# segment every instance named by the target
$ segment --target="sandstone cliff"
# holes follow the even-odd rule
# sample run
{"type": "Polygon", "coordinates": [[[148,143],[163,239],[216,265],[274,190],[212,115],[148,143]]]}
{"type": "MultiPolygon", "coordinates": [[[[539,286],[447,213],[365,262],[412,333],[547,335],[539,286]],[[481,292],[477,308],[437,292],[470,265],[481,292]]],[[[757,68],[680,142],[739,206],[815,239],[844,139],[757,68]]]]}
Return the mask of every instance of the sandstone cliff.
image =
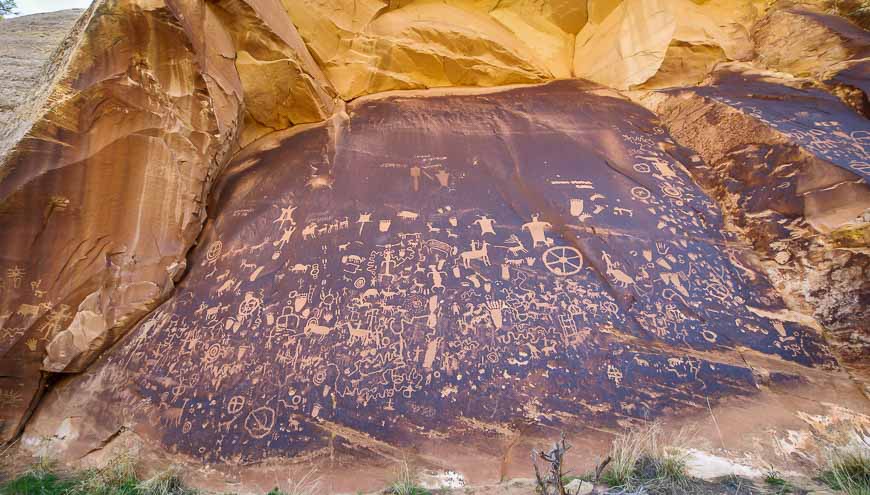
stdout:
{"type": "Polygon", "coordinates": [[[521,474],[523,460],[501,458],[503,451],[558,429],[612,429],[653,417],[683,417],[718,404],[764,409],[786,401],[799,411],[735,424],[735,453],[776,448],[780,439],[761,432],[811,429],[805,419],[841,410],[866,412],[870,290],[867,89],[868,34],[819,3],[673,0],[506,1],[100,0],[81,16],[38,76],[28,97],[7,105],[16,118],[3,127],[0,172],[0,431],[5,441],[22,435],[26,446],[78,461],[118,437],[193,462],[217,463],[225,474],[268,458],[368,459],[363,471],[412,447],[425,462],[447,469],[481,458],[478,480],[521,474]],[[455,451],[460,438],[475,440],[455,451]]]}

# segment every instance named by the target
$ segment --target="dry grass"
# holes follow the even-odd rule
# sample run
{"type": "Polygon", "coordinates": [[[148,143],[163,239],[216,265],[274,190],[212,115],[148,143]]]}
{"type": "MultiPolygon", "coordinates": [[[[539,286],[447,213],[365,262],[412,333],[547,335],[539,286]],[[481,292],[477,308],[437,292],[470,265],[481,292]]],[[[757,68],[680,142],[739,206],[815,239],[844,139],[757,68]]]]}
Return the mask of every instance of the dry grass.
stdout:
{"type": "Polygon", "coordinates": [[[109,460],[104,467],[85,470],[79,474],[73,487],[68,495],[117,495],[136,494],[139,481],[135,471],[135,459],[130,453],[121,452],[109,460]]]}
{"type": "Polygon", "coordinates": [[[686,451],[683,447],[689,436],[684,429],[665,442],[661,425],[654,423],[645,427],[632,429],[617,436],[612,444],[609,454],[611,461],[601,480],[611,486],[633,489],[642,487],[650,493],[683,493],[688,489],[689,481],[686,471],[686,451]]]}
{"type": "Polygon", "coordinates": [[[146,480],[141,482],[137,486],[137,493],[140,495],[195,495],[198,491],[186,487],[183,482],[180,471],[176,468],[171,468],[157,474],[146,480]]]}
{"type": "Polygon", "coordinates": [[[842,491],[847,495],[870,495],[870,447],[863,446],[834,449],[829,453],[827,467],[819,478],[832,488],[842,491]]]}
{"type": "Polygon", "coordinates": [[[67,495],[74,482],[64,479],[55,472],[55,464],[48,459],[42,458],[26,471],[18,476],[0,485],[0,495],[31,495],[35,494],[44,495],[67,495]]]}
{"type": "Polygon", "coordinates": [[[628,486],[636,472],[639,461],[649,450],[650,446],[653,441],[654,431],[652,427],[632,429],[620,434],[613,440],[609,454],[611,460],[601,479],[610,486],[628,486]]]}
{"type": "Polygon", "coordinates": [[[429,491],[423,488],[418,485],[419,481],[416,471],[410,465],[407,460],[403,460],[397,465],[394,479],[388,491],[389,495],[430,495],[429,491]]]}
{"type": "Polygon", "coordinates": [[[320,495],[324,493],[320,488],[321,480],[317,475],[317,470],[313,468],[296,480],[288,479],[288,487],[287,491],[280,490],[276,488],[271,491],[266,495],[320,495]]]}
{"type": "Polygon", "coordinates": [[[139,479],[136,472],[136,458],[129,453],[121,452],[116,455],[104,466],[77,472],[63,472],[51,459],[43,458],[19,476],[0,485],[0,495],[194,495],[198,492],[184,486],[180,476],[180,471],[174,468],[159,473],[144,481],[139,479]]]}

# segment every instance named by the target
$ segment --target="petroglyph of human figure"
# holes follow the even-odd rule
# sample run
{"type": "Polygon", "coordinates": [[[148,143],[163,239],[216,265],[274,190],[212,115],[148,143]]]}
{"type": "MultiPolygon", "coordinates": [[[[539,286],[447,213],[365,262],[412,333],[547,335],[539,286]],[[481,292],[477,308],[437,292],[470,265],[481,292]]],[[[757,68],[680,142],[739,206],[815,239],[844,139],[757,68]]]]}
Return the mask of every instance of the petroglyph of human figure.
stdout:
{"type": "MultiPolygon", "coordinates": [[[[277,248],[278,251],[282,250],[285,244],[289,242],[290,238],[296,230],[296,226],[292,226],[288,229],[284,230],[281,238],[277,241],[273,242],[273,246],[277,248]]],[[[277,251],[272,259],[277,259],[277,251]]]]}
{"type": "Polygon", "coordinates": [[[492,235],[496,235],[493,226],[496,222],[494,219],[490,218],[486,215],[477,217],[479,218],[472,223],[480,226],[481,230],[481,235],[491,234],[492,235]]]}
{"type": "Polygon", "coordinates": [[[477,241],[471,241],[471,250],[462,252],[460,256],[463,262],[463,266],[466,268],[471,268],[471,260],[482,260],[485,266],[490,266],[490,261],[488,255],[488,247],[489,245],[485,239],[479,248],[477,241]]]}
{"type": "Polygon", "coordinates": [[[74,316],[69,312],[70,307],[62,303],[57,310],[49,310],[47,319],[41,328],[43,331],[42,339],[48,339],[61,329],[66,321],[74,316]]]}
{"type": "Polygon", "coordinates": [[[531,236],[533,244],[533,248],[538,246],[539,244],[547,246],[548,242],[545,231],[553,226],[548,222],[539,221],[539,214],[533,214],[531,221],[522,225],[522,230],[528,230],[531,236]]]}
{"type": "Polygon", "coordinates": [[[432,277],[433,286],[432,287],[433,293],[437,289],[443,291],[445,288],[443,284],[443,276],[446,272],[439,271],[436,267],[436,265],[429,265],[430,272],[427,274],[432,277]]]}
{"type": "Polygon", "coordinates": [[[285,222],[290,222],[291,226],[297,224],[293,218],[293,214],[297,207],[295,206],[290,206],[281,209],[281,215],[272,223],[280,223],[279,228],[283,230],[285,222]]]}
{"type": "Polygon", "coordinates": [[[6,274],[12,288],[19,288],[22,280],[25,275],[25,270],[16,265],[16,266],[7,269],[6,274]]]}
{"type": "Polygon", "coordinates": [[[381,276],[393,277],[393,273],[390,271],[395,268],[396,264],[393,258],[393,251],[390,245],[386,245],[384,252],[384,260],[381,264],[383,271],[381,276]]]}
{"type": "Polygon", "coordinates": [[[607,377],[612,381],[618,386],[620,385],[623,378],[623,375],[620,369],[609,364],[607,366],[607,377]]]}

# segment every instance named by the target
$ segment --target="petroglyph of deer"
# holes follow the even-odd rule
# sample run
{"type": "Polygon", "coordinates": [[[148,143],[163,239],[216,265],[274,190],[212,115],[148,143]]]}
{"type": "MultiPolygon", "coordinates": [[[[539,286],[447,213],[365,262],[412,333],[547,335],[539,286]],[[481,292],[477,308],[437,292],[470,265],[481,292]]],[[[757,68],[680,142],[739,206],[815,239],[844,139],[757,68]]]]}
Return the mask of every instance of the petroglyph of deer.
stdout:
{"type": "Polygon", "coordinates": [[[516,234],[511,234],[510,238],[506,241],[514,246],[508,247],[508,251],[515,256],[528,252],[521,240],[520,240],[516,234]]]}

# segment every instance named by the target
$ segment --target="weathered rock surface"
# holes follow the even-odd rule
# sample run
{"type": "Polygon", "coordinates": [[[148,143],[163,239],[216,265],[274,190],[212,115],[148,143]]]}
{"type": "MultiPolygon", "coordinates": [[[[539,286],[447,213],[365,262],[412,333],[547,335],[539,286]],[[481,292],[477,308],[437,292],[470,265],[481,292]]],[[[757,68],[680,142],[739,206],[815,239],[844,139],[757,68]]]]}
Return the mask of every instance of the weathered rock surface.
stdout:
{"type": "Polygon", "coordinates": [[[283,0],[288,12],[317,60],[342,96],[348,98],[387,90],[453,86],[489,86],[528,82],[539,82],[554,76],[548,65],[560,75],[569,76],[570,37],[549,20],[538,18],[539,24],[546,31],[554,32],[555,39],[544,37],[548,53],[540,57],[495,17],[501,11],[503,19],[516,22],[515,28],[533,35],[539,34],[526,20],[535,21],[536,17],[524,18],[508,4],[492,16],[472,3],[407,2],[394,6],[375,0],[326,3],[307,0],[283,0]]]}
{"type": "Polygon", "coordinates": [[[845,102],[866,116],[870,115],[867,97],[870,66],[870,33],[841,18],[808,6],[796,5],[782,1],[759,22],[754,29],[753,35],[758,63],[765,67],[803,77],[809,76],[823,83],[845,102]]]}
{"type": "Polygon", "coordinates": [[[446,445],[462,442],[488,460],[487,448],[474,443],[495,432],[500,441],[525,428],[610,428],[673,413],[698,413],[728,397],[751,397],[762,387],[799,383],[808,375],[841,391],[845,379],[817,331],[789,318],[787,307],[752,261],[752,250],[725,231],[718,208],[692,180],[685,166],[698,157],[673,143],[651,112],[586,83],[566,82],[481,95],[377,98],[350,104],[347,115],[310,129],[271,135],[245,149],[227,168],[212,197],[210,219],[190,260],[191,269],[171,299],[136,327],[122,346],[68,387],[60,388],[43,409],[29,438],[55,435],[73,421],[80,423],[62,443],[66,456],[80,457],[119,431],[130,430],[158,447],[207,463],[248,465],[272,457],[341,456],[380,462],[397,456],[395,449],[422,449],[430,442],[446,445]]]}
{"type": "Polygon", "coordinates": [[[693,169],[694,175],[714,193],[733,223],[754,246],[772,279],[797,311],[810,314],[830,332],[841,356],[865,378],[870,340],[870,258],[867,210],[870,203],[870,166],[867,161],[868,127],[864,112],[866,108],[866,56],[870,47],[870,36],[844,19],[807,9],[792,7],[771,11],[754,29],[758,64],[810,78],[796,79],[738,64],[722,65],[707,84],[694,88],[656,92],[640,98],[660,116],[677,141],[699,153],[705,165],[693,169]]]}
{"type": "Polygon", "coordinates": [[[732,431],[726,454],[799,468],[818,454],[818,443],[857,425],[866,429],[870,285],[866,32],[812,4],[742,0],[508,1],[102,0],[84,13],[40,74],[21,74],[35,85],[0,138],[0,240],[0,435],[5,441],[22,432],[25,447],[69,460],[92,460],[106,444],[135,442],[158,463],[164,459],[216,466],[216,472],[255,487],[289,464],[314,462],[335,474],[330,491],[381,485],[376,469],[410,454],[431,468],[460,469],[479,482],[526,474],[528,445],[561,429],[578,435],[587,451],[599,451],[613,430],[653,418],[706,424],[699,445],[732,431]],[[588,78],[533,86],[459,91],[451,87],[541,83],[558,78],[588,78]]]}
{"type": "Polygon", "coordinates": [[[46,14],[17,17],[0,21],[0,40],[2,47],[0,54],[0,73],[5,83],[0,90],[0,121],[7,125],[12,122],[12,111],[26,101],[33,86],[38,83],[42,68],[68,34],[83,11],[79,9],[71,9],[46,14]]]}
{"type": "MultiPolygon", "coordinates": [[[[3,243],[0,321],[4,332],[0,344],[0,389],[4,390],[0,429],[5,440],[14,435],[38,397],[47,372],[78,372],[131,325],[166,296],[186,267],[185,255],[201,228],[204,204],[212,181],[236,143],[245,118],[279,129],[300,122],[319,120],[331,111],[331,92],[286,17],[275,15],[277,4],[263,1],[244,8],[236,2],[169,2],[105,0],[86,12],[85,28],[65,60],[56,60],[48,77],[55,80],[42,111],[16,147],[10,151],[0,169],[0,234],[3,243]],[[235,37],[220,19],[227,12],[246,22],[247,30],[235,37]],[[275,64],[268,77],[279,90],[263,84],[258,57],[275,64]]],[[[263,133],[251,124],[246,133],[263,133]]]]}
{"type": "Polygon", "coordinates": [[[52,71],[51,65],[64,57],[64,52],[70,49],[77,34],[70,32],[81,27],[76,25],[83,11],[78,8],[51,13],[3,19],[0,25],[0,77],[4,83],[0,88],[0,156],[21,137],[21,133],[33,119],[32,112],[37,111],[45,94],[50,88],[52,71]]]}
{"type": "Polygon", "coordinates": [[[830,72],[840,70],[841,62],[867,58],[870,34],[841,17],[821,12],[810,7],[781,2],[781,8],[774,8],[754,27],[753,34],[758,60],[767,67],[800,76],[810,75],[824,80],[830,72]]]}
{"type": "Polygon", "coordinates": [[[658,79],[649,83],[653,86],[687,84],[694,84],[702,79],[716,62],[724,60],[746,60],[752,57],[752,45],[749,33],[760,12],[759,3],[751,0],[695,2],[691,0],[625,0],[598,23],[590,21],[577,36],[574,57],[574,75],[620,89],[626,89],[644,84],[659,74],[658,79]]]}

